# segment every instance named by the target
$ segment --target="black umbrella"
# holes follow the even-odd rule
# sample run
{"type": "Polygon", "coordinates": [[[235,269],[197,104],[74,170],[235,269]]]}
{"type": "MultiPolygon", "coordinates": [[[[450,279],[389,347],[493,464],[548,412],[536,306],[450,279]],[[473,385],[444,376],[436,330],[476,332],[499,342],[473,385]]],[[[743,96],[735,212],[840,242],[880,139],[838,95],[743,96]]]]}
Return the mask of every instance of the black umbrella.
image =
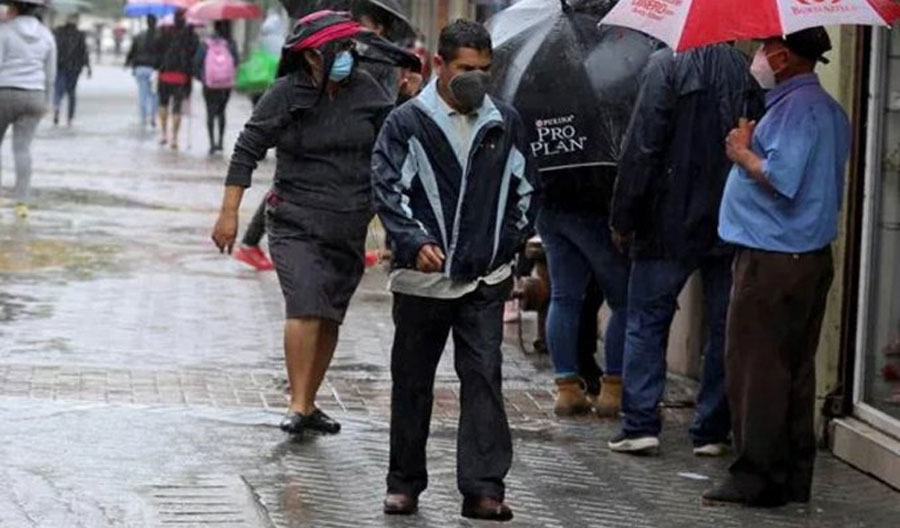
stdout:
{"type": "Polygon", "coordinates": [[[354,6],[362,4],[369,4],[384,10],[392,16],[397,22],[394,31],[400,35],[414,34],[413,26],[400,4],[395,0],[280,0],[290,16],[298,18],[319,10],[326,9],[351,12],[354,6]]]}
{"type": "Polygon", "coordinates": [[[614,3],[606,0],[522,0],[496,16],[487,24],[495,41],[493,94],[515,106],[522,116],[530,135],[530,148],[542,171],[617,164],[622,136],[626,128],[638,89],[639,75],[657,46],[654,40],[634,31],[612,27],[598,28],[598,22],[614,3]]]}

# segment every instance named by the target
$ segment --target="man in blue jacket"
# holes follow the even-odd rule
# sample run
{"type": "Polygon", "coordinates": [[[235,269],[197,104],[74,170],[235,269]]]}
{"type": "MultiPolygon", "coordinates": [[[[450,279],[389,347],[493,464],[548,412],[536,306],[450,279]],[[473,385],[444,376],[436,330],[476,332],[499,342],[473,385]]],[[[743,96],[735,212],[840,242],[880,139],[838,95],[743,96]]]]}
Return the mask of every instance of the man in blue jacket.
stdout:
{"type": "Polygon", "coordinates": [[[650,59],[623,147],[612,205],[611,228],[620,248],[627,241],[633,261],[629,286],[623,374],[622,432],[608,443],[613,451],[627,453],[655,453],[658,449],[661,426],[658,407],[664,392],[666,373],[666,344],[679,293],[692,273],[699,271],[703,284],[708,331],[704,353],[703,373],[695,420],[690,431],[696,456],[721,456],[727,451],[731,426],[726,391],[723,358],[726,318],[731,282],[732,249],[717,237],[719,204],[731,164],[724,152],[724,139],[742,116],[758,117],[763,111],[762,93],[750,74],[744,54],[726,43],[675,54],[669,49],[657,52],[650,59]]]}
{"type": "Polygon", "coordinates": [[[393,316],[396,328],[392,356],[393,378],[390,463],[384,512],[390,514],[413,514],[417,509],[419,495],[427,487],[426,452],[436,370],[450,332],[454,337],[456,370],[461,380],[461,406],[458,442],[458,486],[464,497],[462,516],[479,519],[510,520],[513,512],[506,506],[504,480],[512,461],[511,438],[501,390],[502,309],[512,286],[511,260],[532,231],[534,215],[533,184],[537,172],[528,158],[525,129],[516,110],[486,95],[492,61],[492,42],[486,30],[474,22],[456,21],[442,31],[436,63],[440,74],[420,95],[395,111],[386,121],[373,153],[373,182],[377,209],[392,241],[393,269],[389,287],[394,294],[393,316]]]}

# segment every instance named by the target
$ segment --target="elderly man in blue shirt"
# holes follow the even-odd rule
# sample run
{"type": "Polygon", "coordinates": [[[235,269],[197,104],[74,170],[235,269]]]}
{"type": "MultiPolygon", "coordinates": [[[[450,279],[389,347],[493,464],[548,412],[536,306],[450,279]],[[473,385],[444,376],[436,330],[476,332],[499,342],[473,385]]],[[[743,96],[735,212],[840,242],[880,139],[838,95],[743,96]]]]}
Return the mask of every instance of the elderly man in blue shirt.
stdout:
{"type": "Polygon", "coordinates": [[[726,332],[726,375],[737,459],[731,466],[729,478],[703,496],[708,500],[766,506],[809,502],[815,451],[814,418],[815,396],[815,354],[834,271],[830,245],[836,237],[850,137],[849,120],[840,106],[821,86],[814,67],[832,47],[824,28],[812,28],[780,38],[766,40],[754,59],[751,71],[764,88],[771,88],[766,97],[766,114],[758,124],[745,120],[727,137],[727,156],[736,163],[727,182],[720,213],[719,233],[722,239],[739,247],[734,261],[734,282],[726,332]]]}

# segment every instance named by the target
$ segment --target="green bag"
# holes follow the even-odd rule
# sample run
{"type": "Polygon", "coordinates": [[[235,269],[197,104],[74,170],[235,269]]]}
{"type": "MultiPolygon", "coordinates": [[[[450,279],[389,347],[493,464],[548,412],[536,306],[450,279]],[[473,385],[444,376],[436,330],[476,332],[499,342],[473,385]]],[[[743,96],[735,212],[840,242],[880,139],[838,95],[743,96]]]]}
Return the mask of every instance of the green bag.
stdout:
{"type": "Polygon", "coordinates": [[[240,92],[253,94],[264,92],[274,81],[277,74],[279,63],[279,57],[263,50],[259,49],[252,51],[247,60],[239,66],[236,77],[235,89],[240,92]]]}

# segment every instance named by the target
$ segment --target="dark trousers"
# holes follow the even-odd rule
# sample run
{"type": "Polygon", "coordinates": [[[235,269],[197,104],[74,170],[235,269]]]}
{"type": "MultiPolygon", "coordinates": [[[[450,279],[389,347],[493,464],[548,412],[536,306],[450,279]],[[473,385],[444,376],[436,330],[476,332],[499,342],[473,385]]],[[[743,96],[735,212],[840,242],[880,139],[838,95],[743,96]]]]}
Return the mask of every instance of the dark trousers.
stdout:
{"type": "Polygon", "coordinates": [[[268,196],[266,196],[259,205],[253,215],[242,240],[242,245],[250,247],[258,246],[266,232],[266,228],[265,215],[268,196]]]}
{"type": "Polygon", "coordinates": [[[67,117],[69,121],[73,120],[75,114],[77,99],[76,93],[78,81],[82,70],[80,68],[76,70],[64,69],[59,69],[55,80],[54,101],[55,116],[58,117],[63,97],[68,97],[68,106],[67,117]]]}
{"type": "Polygon", "coordinates": [[[833,263],[830,247],[818,252],[794,255],[744,249],[739,251],[734,262],[734,283],[727,326],[726,365],[728,393],[733,417],[733,428],[737,458],[730,469],[734,481],[751,502],[766,503],[809,500],[815,454],[814,411],[815,403],[815,358],[828,294],[833,278],[833,263]]]}
{"type": "Polygon", "coordinates": [[[604,295],[597,282],[592,279],[586,290],[583,302],[578,331],[577,366],[578,374],[584,381],[587,393],[598,396],[601,388],[600,379],[605,373],[596,360],[596,356],[599,330],[598,313],[604,302],[604,295]]]}
{"type": "Polygon", "coordinates": [[[629,434],[658,436],[662,427],[658,407],[664,393],[666,377],[666,350],[670,327],[677,308],[678,296],[692,273],[699,270],[702,279],[708,331],[704,350],[703,369],[695,419],[689,431],[695,446],[726,441],[731,427],[726,390],[724,362],[725,327],[731,284],[731,255],[709,256],[676,260],[637,260],[633,262],[629,285],[628,314],[623,377],[623,430],[629,434]]]}
{"type": "Polygon", "coordinates": [[[210,144],[211,149],[217,149],[221,150],[223,147],[223,140],[226,123],[226,109],[231,93],[231,89],[214,89],[203,87],[203,93],[207,115],[207,127],[210,144]],[[218,136],[216,139],[216,132],[218,132],[218,136]]]}
{"type": "Polygon", "coordinates": [[[463,496],[489,496],[503,501],[505,494],[504,479],[512,463],[512,442],[501,389],[502,371],[503,309],[513,286],[510,280],[496,286],[483,286],[461,299],[443,300],[395,294],[393,312],[396,329],[392,354],[392,376],[393,380],[389,474],[387,478],[388,492],[418,496],[427,486],[426,449],[433,403],[433,390],[437,367],[449,335],[453,334],[455,368],[461,382],[459,424],[457,442],[457,484],[463,496]]]}

